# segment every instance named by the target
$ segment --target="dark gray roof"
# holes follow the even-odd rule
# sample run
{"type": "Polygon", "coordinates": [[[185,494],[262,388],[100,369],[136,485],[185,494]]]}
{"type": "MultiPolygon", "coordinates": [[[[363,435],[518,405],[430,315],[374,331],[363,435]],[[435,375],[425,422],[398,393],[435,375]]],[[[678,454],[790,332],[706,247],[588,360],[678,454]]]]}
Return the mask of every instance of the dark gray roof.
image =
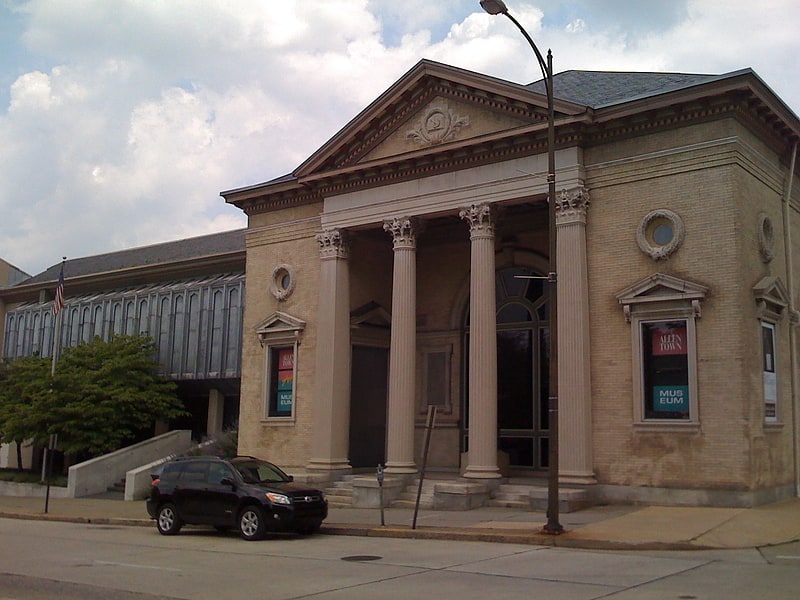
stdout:
{"type": "MultiPolygon", "coordinates": [[[[230,231],[134,248],[115,252],[67,260],[64,268],[65,278],[96,274],[142,266],[155,265],[240,251],[245,252],[245,228],[230,231]]],[[[61,265],[58,263],[31,278],[24,280],[25,285],[44,282],[57,281],[61,265]]]]}
{"type": "MultiPolygon", "coordinates": [[[[698,85],[740,74],[749,70],[739,71],[723,75],[669,73],[592,71],[571,70],[554,75],[554,94],[557,98],[593,108],[599,108],[630,101],[640,98],[649,97],[698,85]]],[[[542,79],[525,87],[545,95],[545,87],[542,79]]]]}

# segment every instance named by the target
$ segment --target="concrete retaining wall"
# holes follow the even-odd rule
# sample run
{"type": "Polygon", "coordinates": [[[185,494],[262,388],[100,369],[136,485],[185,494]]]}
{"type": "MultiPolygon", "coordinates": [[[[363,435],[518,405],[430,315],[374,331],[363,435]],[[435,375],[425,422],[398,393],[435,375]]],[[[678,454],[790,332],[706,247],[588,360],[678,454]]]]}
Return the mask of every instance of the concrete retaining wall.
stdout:
{"type": "Polygon", "coordinates": [[[158,461],[169,456],[186,452],[191,446],[191,432],[187,430],[176,430],[162,435],[70,467],[68,473],[67,497],[80,497],[104,492],[115,483],[125,478],[128,486],[127,472],[158,461]]]}

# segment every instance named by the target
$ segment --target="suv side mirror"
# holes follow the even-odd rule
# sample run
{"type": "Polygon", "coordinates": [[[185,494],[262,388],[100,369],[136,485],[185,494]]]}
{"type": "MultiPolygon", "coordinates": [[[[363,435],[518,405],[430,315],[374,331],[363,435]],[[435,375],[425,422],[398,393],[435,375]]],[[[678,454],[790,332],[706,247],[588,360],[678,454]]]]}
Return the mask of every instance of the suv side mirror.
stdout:
{"type": "Polygon", "coordinates": [[[293,480],[294,482],[294,476],[292,475],[288,475],[288,481],[292,482],[293,480]]]}
{"type": "Polygon", "coordinates": [[[230,477],[225,477],[220,480],[220,484],[223,485],[228,485],[235,489],[236,485],[236,484],[234,480],[230,477]]]}

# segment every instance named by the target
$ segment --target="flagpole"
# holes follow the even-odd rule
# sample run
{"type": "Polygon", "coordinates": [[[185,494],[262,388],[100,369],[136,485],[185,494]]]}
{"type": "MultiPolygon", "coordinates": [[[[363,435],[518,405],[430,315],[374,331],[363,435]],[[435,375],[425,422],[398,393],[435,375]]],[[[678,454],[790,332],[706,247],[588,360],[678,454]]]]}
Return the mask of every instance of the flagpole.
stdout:
{"type": "Polygon", "coordinates": [[[63,319],[62,310],[64,306],[64,268],[67,257],[62,257],[60,272],[53,303],[53,311],[55,319],[54,328],[54,334],[52,350],[51,377],[55,375],[56,367],[60,351],[61,341],[61,331],[63,319]]]}
{"type": "MultiPolygon", "coordinates": [[[[61,333],[63,318],[62,310],[65,304],[64,287],[64,269],[67,256],[63,256],[53,304],[53,312],[55,316],[52,350],[51,375],[51,384],[50,393],[53,393],[52,383],[52,379],[55,375],[57,362],[61,344],[61,333]]],[[[50,434],[49,443],[45,449],[42,467],[42,478],[46,483],[46,491],[44,512],[48,514],[50,490],[50,480],[49,473],[51,466],[50,455],[57,445],[57,434],[50,434]]]]}

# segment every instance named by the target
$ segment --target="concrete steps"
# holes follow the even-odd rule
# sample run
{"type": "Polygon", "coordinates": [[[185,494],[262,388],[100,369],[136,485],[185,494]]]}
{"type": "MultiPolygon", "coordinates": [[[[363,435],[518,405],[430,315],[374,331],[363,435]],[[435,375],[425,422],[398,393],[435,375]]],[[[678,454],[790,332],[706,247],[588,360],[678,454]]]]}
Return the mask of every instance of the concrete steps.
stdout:
{"type": "MultiPolygon", "coordinates": [[[[407,508],[414,509],[416,505],[416,501],[419,488],[419,478],[416,478],[405,487],[404,491],[400,493],[399,497],[390,504],[391,508],[407,508]]],[[[433,479],[427,479],[423,481],[423,487],[420,496],[420,508],[427,509],[432,509],[434,505],[434,486],[441,481],[433,479]]]]}
{"type": "Polygon", "coordinates": [[[494,507],[511,508],[525,510],[531,510],[531,503],[530,501],[532,486],[523,484],[512,484],[506,483],[499,486],[494,492],[489,500],[487,501],[486,506],[494,507]]]}
{"type": "MultiPolygon", "coordinates": [[[[496,489],[491,498],[486,504],[487,506],[539,511],[546,511],[548,500],[548,490],[547,485],[526,483],[516,483],[512,481],[502,484],[496,489]]],[[[590,505],[590,499],[586,489],[559,487],[559,511],[567,513],[577,511],[590,505]]]]}
{"type": "Polygon", "coordinates": [[[347,475],[341,480],[332,482],[331,485],[323,489],[323,491],[328,502],[329,507],[339,508],[352,506],[353,494],[353,476],[347,475]]]}
{"type": "MultiPolygon", "coordinates": [[[[477,482],[466,482],[462,479],[454,477],[440,477],[425,478],[420,497],[420,509],[462,510],[484,506],[529,511],[543,512],[547,510],[548,494],[547,482],[540,479],[528,478],[509,479],[489,492],[484,488],[482,498],[480,491],[466,490],[465,486],[475,486],[477,482]],[[440,492],[436,498],[434,494],[436,486],[441,484],[440,492]]],[[[343,508],[352,507],[354,502],[353,475],[347,475],[338,481],[330,482],[323,490],[331,508],[343,508]]],[[[569,488],[561,486],[559,490],[559,511],[566,513],[584,509],[592,504],[587,490],[580,488],[569,488]]],[[[406,483],[397,497],[386,505],[392,508],[414,509],[419,485],[419,478],[415,478],[406,483]]]]}

